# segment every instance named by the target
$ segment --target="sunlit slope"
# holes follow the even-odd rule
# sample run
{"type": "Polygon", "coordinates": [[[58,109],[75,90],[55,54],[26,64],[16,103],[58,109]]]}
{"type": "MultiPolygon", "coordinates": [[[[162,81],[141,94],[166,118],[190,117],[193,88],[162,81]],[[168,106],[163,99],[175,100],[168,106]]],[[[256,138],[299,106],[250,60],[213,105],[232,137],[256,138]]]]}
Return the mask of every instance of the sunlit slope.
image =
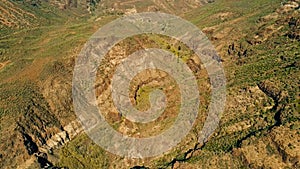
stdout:
{"type": "MultiPolygon", "coordinates": [[[[71,91],[72,75],[75,59],[89,37],[101,26],[125,13],[127,9],[136,8],[138,12],[145,11],[153,11],[154,6],[164,12],[176,13],[181,7],[176,1],[135,1],[121,2],[117,1],[103,2],[93,15],[78,9],[61,9],[49,4],[43,4],[37,7],[19,2],[5,0],[0,2],[1,19],[0,44],[0,168],[32,167],[37,168],[44,164],[37,159],[42,159],[54,166],[74,168],[130,168],[136,166],[155,168],[276,168],[280,167],[299,168],[299,111],[299,7],[299,1],[291,1],[282,4],[280,0],[261,0],[249,1],[221,0],[198,7],[187,1],[182,2],[183,9],[190,9],[180,11],[181,16],[198,26],[212,41],[223,61],[227,78],[227,104],[219,126],[214,135],[204,144],[197,144],[196,138],[201,128],[201,120],[205,119],[205,114],[199,114],[200,118],[191,133],[176,147],[162,156],[143,160],[121,158],[105,151],[90,140],[75,124],[76,117],[73,111],[71,91]],[[100,9],[107,6],[122,12],[108,12],[100,9]],[[67,133],[72,136],[69,143],[62,133],[67,133]],[[58,146],[51,149],[46,148],[56,141],[58,146]],[[69,132],[70,127],[78,132],[69,132]],[[64,138],[57,142],[58,136],[64,138]]],[[[178,55],[178,42],[158,36],[146,37],[134,37],[122,47],[113,49],[117,57],[125,51],[129,52],[146,47],[160,47],[178,55]]],[[[112,127],[124,132],[128,128],[128,134],[137,135],[136,128],[117,116],[111,116],[108,120],[122,123],[112,123],[112,127]]],[[[148,85],[138,90],[136,100],[142,106],[147,105],[147,92],[152,89],[148,85]]],[[[144,135],[155,133],[150,123],[144,135]]],[[[208,88],[207,78],[200,82],[204,89],[208,88]]],[[[209,102],[209,97],[203,91],[203,103],[209,102]]],[[[205,70],[203,69],[198,75],[205,77],[205,70]]],[[[167,127],[173,121],[165,121],[167,127]]],[[[170,119],[175,118],[175,113],[170,119]]]]}

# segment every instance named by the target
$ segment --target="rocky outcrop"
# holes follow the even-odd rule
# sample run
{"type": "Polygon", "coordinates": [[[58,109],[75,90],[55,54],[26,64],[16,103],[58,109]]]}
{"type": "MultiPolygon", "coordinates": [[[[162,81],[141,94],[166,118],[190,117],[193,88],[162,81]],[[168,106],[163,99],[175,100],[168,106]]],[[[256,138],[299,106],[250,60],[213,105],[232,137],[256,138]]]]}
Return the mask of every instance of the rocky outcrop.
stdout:
{"type": "Polygon", "coordinates": [[[48,152],[56,148],[58,148],[61,146],[62,146],[68,142],[83,131],[83,129],[80,124],[76,119],[75,121],[73,121],[63,128],[63,131],[60,132],[54,135],[48,140],[46,142],[40,149],[45,152],[48,152]]]}
{"type": "Polygon", "coordinates": [[[63,131],[60,132],[54,135],[48,140],[46,142],[43,146],[39,147],[39,151],[38,152],[34,154],[37,159],[38,163],[40,164],[41,168],[46,168],[53,167],[53,165],[49,159],[48,160],[48,156],[49,152],[51,154],[54,148],[55,149],[56,149],[64,145],[75,137],[83,131],[83,129],[80,124],[76,119],[75,121],[73,121],[63,128],[63,131]]]}
{"type": "MultiPolygon", "coordinates": [[[[62,146],[68,142],[82,132],[83,130],[80,124],[76,119],[64,127],[63,126],[63,130],[53,135],[53,136],[44,142],[46,143],[38,147],[37,145],[28,134],[23,134],[24,144],[26,148],[29,155],[33,155],[36,159],[35,161],[40,165],[40,168],[50,168],[55,166],[52,163],[48,158],[48,154],[52,154],[52,151],[62,146]]],[[[30,158],[29,161],[33,162],[30,158]]]]}
{"type": "Polygon", "coordinates": [[[294,39],[300,41],[300,19],[299,15],[298,16],[292,17],[291,17],[288,23],[290,28],[290,30],[288,31],[287,35],[289,38],[294,39]]]}
{"type": "Polygon", "coordinates": [[[237,57],[239,58],[243,57],[247,57],[249,52],[248,50],[242,43],[238,44],[238,45],[233,42],[233,43],[228,46],[228,51],[227,49],[228,55],[232,55],[237,57]]]}
{"type": "Polygon", "coordinates": [[[29,155],[31,155],[37,152],[38,150],[38,148],[35,142],[33,142],[32,138],[28,135],[27,134],[23,134],[24,144],[27,150],[29,155]]]}
{"type": "Polygon", "coordinates": [[[263,91],[265,94],[273,99],[276,104],[277,102],[277,104],[285,98],[286,98],[286,94],[278,88],[275,84],[268,80],[261,82],[258,84],[259,89],[263,91]]]}

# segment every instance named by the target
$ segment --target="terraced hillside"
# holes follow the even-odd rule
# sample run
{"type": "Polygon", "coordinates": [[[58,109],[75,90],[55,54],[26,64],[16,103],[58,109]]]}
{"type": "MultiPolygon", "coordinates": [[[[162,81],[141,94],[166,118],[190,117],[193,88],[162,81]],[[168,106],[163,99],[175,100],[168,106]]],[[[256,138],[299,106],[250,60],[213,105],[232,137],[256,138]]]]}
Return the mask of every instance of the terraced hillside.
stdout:
{"type": "MultiPolygon", "coordinates": [[[[300,26],[300,0],[283,1],[279,0],[216,0],[209,3],[194,1],[105,1],[21,1],[2,0],[0,4],[0,149],[0,168],[50,168],[54,166],[64,168],[217,168],[300,168],[300,108],[299,104],[300,26]],[[192,130],[180,144],[163,155],[154,158],[138,159],[130,159],[117,156],[106,151],[94,143],[83,131],[74,113],[72,97],[72,76],[76,57],[89,37],[101,26],[125,14],[144,11],[161,11],[179,15],[197,25],[209,38],[218,51],[227,76],[227,98],[226,107],[218,127],[213,136],[203,143],[197,143],[197,137],[205,119],[210,88],[207,74],[200,61],[196,59],[185,45],[171,38],[155,35],[143,35],[129,38],[116,45],[106,57],[117,62],[124,57],[139,49],[154,47],[170,51],[189,66],[198,80],[198,86],[201,91],[200,99],[204,104],[200,106],[197,121],[192,130]],[[93,3],[93,9],[85,7],[85,3],[93,3]]],[[[148,96],[153,89],[159,87],[165,88],[169,86],[166,96],[172,101],[167,110],[157,121],[144,125],[133,123],[119,116],[112,104],[108,94],[111,74],[115,68],[114,62],[106,62],[104,67],[99,67],[97,83],[98,102],[105,111],[105,115],[111,126],[121,133],[135,137],[145,137],[159,133],[170,126],[176,117],[178,89],[172,80],[162,72],[144,72],[133,81],[130,95],[133,103],[142,110],[149,108],[148,96]]]]}

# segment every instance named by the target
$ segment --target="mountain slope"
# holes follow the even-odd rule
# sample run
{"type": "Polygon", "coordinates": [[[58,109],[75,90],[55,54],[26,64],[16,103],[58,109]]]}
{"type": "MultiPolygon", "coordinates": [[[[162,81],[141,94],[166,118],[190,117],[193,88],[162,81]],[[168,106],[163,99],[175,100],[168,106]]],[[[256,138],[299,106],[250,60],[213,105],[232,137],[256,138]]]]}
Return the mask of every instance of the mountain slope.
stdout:
{"type": "MultiPolygon", "coordinates": [[[[0,4],[1,17],[0,47],[0,168],[38,168],[45,165],[73,168],[128,168],[142,166],[154,168],[299,168],[300,163],[299,80],[300,42],[299,38],[300,30],[299,0],[293,0],[283,3],[279,0],[260,0],[251,1],[219,0],[205,5],[195,1],[100,1],[97,9],[91,15],[84,6],[76,6],[77,1],[68,1],[69,3],[58,1],[41,2],[36,5],[26,2],[2,0],[0,4]],[[220,125],[213,136],[205,144],[198,144],[195,138],[201,129],[205,114],[199,114],[198,121],[189,135],[176,147],[162,156],[146,159],[127,159],[110,154],[94,143],[83,133],[73,111],[71,91],[72,75],[75,59],[88,38],[101,26],[125,13],[131,13],[134,8],[137,12],[158,10],[179,15],[190,21],[203,30],[215,46],[223,61],[227,78],[227,104],[220,125]]],[[[156,47],[178,54],[178,45],[182,46],[182,53],[189,50],[180,43],[170,38],[145,35],[126,40],[111,50],[111,57],[123,57],[122,53],[129,53],[141,48],[156,47]]],[[[135,136],[139,133],[144,136],[155,134],[154,124],[143,126],[127,121],[112,113],[108,118],[114,128],[120,132],[135,136]]],[[[195,73],[199,78],[199,88],[205,91],[201,97],[204,103],[208,102],[209,86],[206,72],[197,61],[187,57],[187,64],[196,70],[202,70],[195,73]]],[[[147,107],[147,93],[156,85],[151,78],[142,82],[141,87],[133,87],[138,95],[132,99],[142,108],[147,107]]],[[[170,125],[177,114],[169,113],[157,127],[162,130],[170,125]]],[[[109,83],[105,80],[98,85],[100,91],[106,90],[109,83]]],[[[169,82],[167,78],[162,78],[156,83],[169,82]]],[[[207,110],[204,104],[200,112],[207,110]]],[[[172,97],[176,96],[176,86],[172,97]]],[[[171,107],[172,112],[175,108],[171,107]]]]}

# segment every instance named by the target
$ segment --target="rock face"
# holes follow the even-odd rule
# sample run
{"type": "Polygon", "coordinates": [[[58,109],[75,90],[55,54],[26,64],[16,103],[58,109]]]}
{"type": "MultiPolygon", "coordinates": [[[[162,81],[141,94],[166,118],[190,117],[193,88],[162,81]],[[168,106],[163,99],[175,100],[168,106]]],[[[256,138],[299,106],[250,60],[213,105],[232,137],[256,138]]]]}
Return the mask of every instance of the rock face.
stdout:
{"type": "Polygon", "coordinates": [[[44,150],[50,151],[53,149],[58,148],[68,142],[83,131],[83,130],[80,124],[77,120],[75,120],[70,123],[63,128],[63,131],[60,132],[54,135],[48,140],[45,142],[47,143],[42,146],[43,151],[44,150]]]}
{"type": "Polygon", "coordinates": [[[48,154],[52,152],[53,150],[58,148],[62,146],[68,142],[82,132],[83,130],[80,124],[77,120],[71,122],[63,128],[63,130],[57,133],[47,140],[46,139],[45,143],[39,146],[35,143],[29,135],[25,134],[23,134],[24,142],[24,144],[26,148],[29,155],[34,155],[35,158],[36,156],[36,161],[40,166],[42,168],[46,168],[53,167],[53,164],[48,159],[48,154]]]}
{"type": "Polygon", "coordinates": [[[266,95],[272,98],[275,102],[276,103],[280,102],[280,101],[286,97],[283,92],[278,89],[273,83],[267,80],[266,81],[259,83],[258,86],[266,95]]]}
{"type": "MultiPolygon", "coordinates": [[[[6,102],[12,112],[16,112],[13,117],[8,116],[1,116],[0,126],[6,130],[0,130],[0,152],[1,156],[0,161],[1,166],[7,166],[14,168],[26,161],[30,160],[32,157],[36,157],[34,161],[44,161],[48,159],[40,156],[39,153],[51,153],[52,150],[63,145],[80,133],[82,130],[80,124],[76,121],[74,121],[75,117],[74,112],[72,115],[72,106],[70,98],[71,98],[70,86],[59,78],[52,77],[45,81],[42,87],[47,87],[48,91],[44,88],[40,88],[35,85],[26,85],[22,88],[8,88],[4,89],[9,94],[6,99],[10,99],[12,97],[18,96],[18,100],[11,102],[6,102]],[[14,157],[10,155],[14,153],[14,157]],[[19,107],[15,106],[17,103],[19,107]]],[[[31,163],[27,162],[26,165],[31,163]]],[[[2,94],[1,97],[5,97],[2,94]]],[[[45,165],[49,163],[48,161],[45,165]]]]}
{"type": "Polygon", "coordinates": [[[29,135],[25,134],[23,134],[24,144],[27,150],[28,150],[28,154],[31,155],[37,152],[38,151],[38,147],[37,147],[36,143],[33,142],[31,137],[29,135]]]}

